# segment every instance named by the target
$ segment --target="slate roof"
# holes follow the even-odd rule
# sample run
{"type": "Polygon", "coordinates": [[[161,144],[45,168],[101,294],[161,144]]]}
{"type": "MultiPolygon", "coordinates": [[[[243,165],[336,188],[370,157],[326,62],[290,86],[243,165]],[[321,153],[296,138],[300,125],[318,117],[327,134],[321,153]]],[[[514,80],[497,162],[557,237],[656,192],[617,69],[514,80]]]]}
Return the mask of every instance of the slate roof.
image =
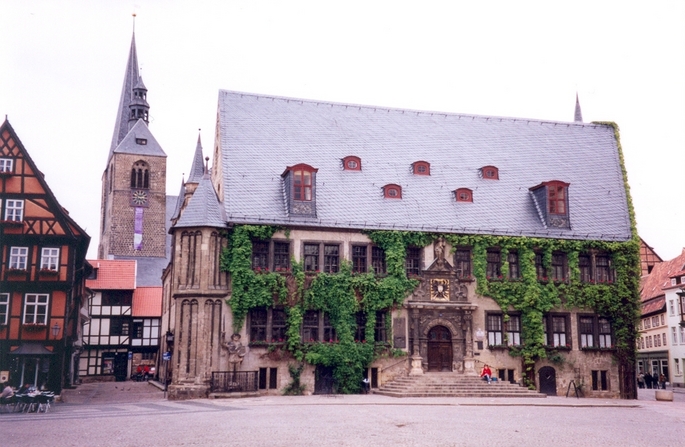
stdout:
{"type": "Polygon", "coordinates": [[[120,143],[114,150],[114,153],[121,153],[159,156],[166,157],[165,153],[150,131],[146,123],[140,118],[120,143]],[[135,141],[138,139],[147,139],[146,144],[139,144],[135,141]]]}
{"type": "Polygon", "coordinates": [[[111,157],[114,150],[128,133],[128,120],[130,113],[129,107],[132,99],[132,90],[139,80],[139,71],[136,46],[135,43],[135,33],[133,33],[125,73],[115,125],[108,161],[111,157]]]}
{"type": "Polygon", "coordinates": [[[229,223],[255,223],[337,228],[418,230],[468,234],[492,234],[625,241],[631,237],[627,199],[613,126],[597,124],[569,123],[396,109],[277,97],[221,90],[218,103],[218,136],[223,176],[223,203],[229,223]],[[306,163],[316,168],[316,219],[287,215],[282,174],[287,166],[306,163]],[[568,182],[570,229],[545,228],[528,189],[551,179],[568,182]],[[351,155],[361,157],[362,171],[343,171],[341,159],[351,155]],[[402,187],[402,200],[383,198],[382,186],[395,183],[402,187]],[[412,175],[411,164],[419,159],[430,163],[430,176],[412,175]],[[456,202],[453,191],[459,188],[473,189],[473,203],[456,202]],[[482,179],[480,168],[489,165],[499,168],[499,180],[482,179]]]}
{"type": "Polygon", "coordinates": [[[134,317],[160,317],[162,314],[162,307],[163,287],[138,287],[134,292],[133,296],[132,315],[134,317]]]}
{"type": "Polygon", "coordinates": [[[97,259],[88,261],[97,271],[97,279],[86,279],[86,287],[94,290],[134,290],[136,287],[136,260],[111,260],[97,259]]]}
{"type": "Polygon", "coordinates": [[[198,135],[198,139],[188,180],[187,182],[198,183],[202,178],[204,176],[205,168],[203,157],[203,148],[202,148],[200,135],[198,135]]]}
{"type": "Polygon", "coordinates": [[[673,259],[655,264],[650,274],[642,279],[641,298],[643,302],[659,296],[664,295],[664,289],[671,288],[671,283],[670,278],[676,275],[684,269],[685,263],[685,247],[680,255],[673,259]]]}
{"type": "Polygon", "coordinates": [[[226,221],[224,212],[209,176],[205,174],[199,183],[194,193],[190,198],[186,207],[182,210],[181,215],[174,227],[179,228],[205,226],[221,228],[226,227],[226,221]]]}

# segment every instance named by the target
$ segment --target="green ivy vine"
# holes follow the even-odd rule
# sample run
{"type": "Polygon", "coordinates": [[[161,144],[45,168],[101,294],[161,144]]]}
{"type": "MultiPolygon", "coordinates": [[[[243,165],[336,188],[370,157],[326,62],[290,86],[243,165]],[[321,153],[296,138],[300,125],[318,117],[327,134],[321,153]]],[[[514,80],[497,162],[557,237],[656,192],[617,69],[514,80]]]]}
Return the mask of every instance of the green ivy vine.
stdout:
{"type": "MultiPolygon", "coordinates": [[[[279,229],[273,226],[235,226],[229,234],[229,244],[222,254],[221,268],[231,274],[232,295],[228,301],[233,313],[234,331],[240,330],[250,309],[263,306],[282,305],[286,309],[287,319],[286,338],[283,348],[292,354],[298,361],[332,368],[334,379],[340,393],[352,393],[360,391],[362,372],[379,355],[386,354],[391,346],[355,340],[356,312],[364,312],[366,319],[365,340],[374,340],[377,311],[387,311],[402,305],[405,299],[418,284],[418,280],[407,278],[405,271],[406,247],[411,246],[424,246],[431,243],[433,236],[424,233],[385,231],[374,231],[366,233],[372,242],[383,249],[386,257],[387,275],[377,275],[373,273],[353,273],[349,262],[342,262],[340,272],[333,274],[322,273],[314,274],[304,272],[302,263],[292,260],[290,273],[254,272],[251,264],[253,239],[268,240],[279,229]],[[338,338],[335,342],[302,343],[300,330],[304,314],[307,310],[320,310],[328,315],[338,338]]],[[[385,322],[390,328],[390,319],[385,322]]]]}

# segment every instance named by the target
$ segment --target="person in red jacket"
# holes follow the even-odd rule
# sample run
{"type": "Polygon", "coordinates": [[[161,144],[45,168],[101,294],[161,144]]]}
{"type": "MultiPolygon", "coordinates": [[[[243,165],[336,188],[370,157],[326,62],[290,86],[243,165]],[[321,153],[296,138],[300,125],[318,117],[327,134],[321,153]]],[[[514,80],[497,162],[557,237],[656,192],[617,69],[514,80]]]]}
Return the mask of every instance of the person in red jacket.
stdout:
{"type": "Polygon", "coordinates": [[[485,364],[482,369],[481,374],[480,372],[480,377],[487,381],[489,385],[491,383],[491,379],[492,373],[490,367],[486,364],[485,364]]]}

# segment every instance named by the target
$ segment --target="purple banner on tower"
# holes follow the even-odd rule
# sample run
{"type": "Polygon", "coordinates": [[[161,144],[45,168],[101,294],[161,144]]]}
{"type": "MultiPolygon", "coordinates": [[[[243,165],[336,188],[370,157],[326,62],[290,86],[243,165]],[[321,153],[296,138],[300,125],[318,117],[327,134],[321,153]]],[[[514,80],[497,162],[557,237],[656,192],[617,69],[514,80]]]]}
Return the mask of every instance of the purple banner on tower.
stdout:
{"type": "Polygon", "coordinates": [[[143,246],[143,214],[144,208],[137,207],[135,208],[134,227],[134,250],[142,250],[143,246]]]}

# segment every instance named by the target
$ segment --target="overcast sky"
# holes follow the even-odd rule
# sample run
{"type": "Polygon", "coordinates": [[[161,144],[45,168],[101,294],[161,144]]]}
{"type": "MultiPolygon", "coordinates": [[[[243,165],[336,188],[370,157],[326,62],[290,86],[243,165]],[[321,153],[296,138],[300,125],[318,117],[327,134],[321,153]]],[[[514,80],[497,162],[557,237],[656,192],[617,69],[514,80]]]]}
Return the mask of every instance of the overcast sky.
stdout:
{"type": "Polygon", "coordinates": [[[150,129],[167,154],[167,192],[175,196],[190,168],[199,128],[206,156],[211,155],[219,89],[340,102],[461,113],[573,122],[576,91],[580,98],[584,121],[613,121],[618,123],[640,235],[666,260],[677,256],[685,245],[685,1],[415,1],[202,1],[166,0],[110,1],[1,0],[0,5],[0,113],[6,115],[63,207],[92,236],[89,258],[97,256],[101,181],[111,141],[133,27],[132,13],[136,12],[135,31],[139,61],[151,108],[150,129]]]}

